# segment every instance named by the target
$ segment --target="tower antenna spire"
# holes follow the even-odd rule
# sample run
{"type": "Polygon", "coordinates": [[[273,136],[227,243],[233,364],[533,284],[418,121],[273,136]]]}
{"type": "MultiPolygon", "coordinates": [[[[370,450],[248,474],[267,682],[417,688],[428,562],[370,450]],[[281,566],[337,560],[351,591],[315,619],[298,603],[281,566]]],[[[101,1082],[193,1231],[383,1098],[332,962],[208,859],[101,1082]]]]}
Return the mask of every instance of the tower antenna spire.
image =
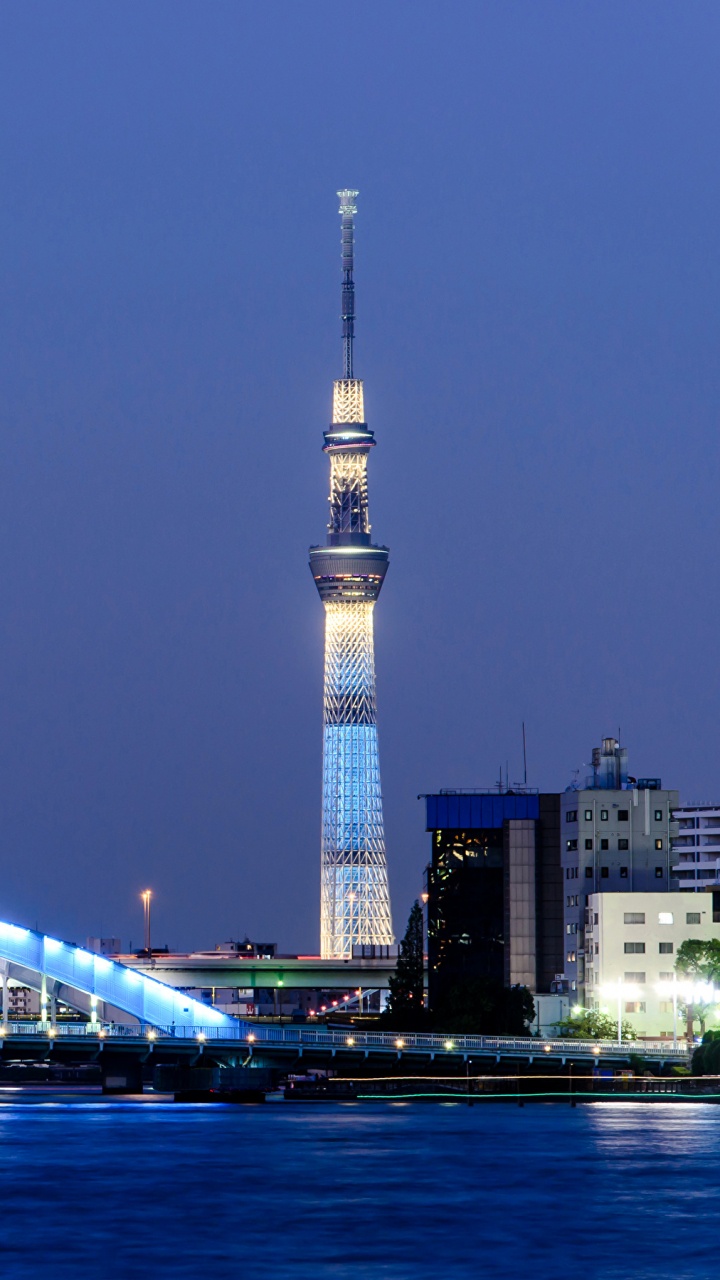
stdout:
{"type": "Polygon", "coordinates": [[[354,267],[354,216],[357,211],[356,198],[360,192],[353,190],[345,189],[337,192],[340,202],[341,227],[342,283],[341,309],[343,348],[343,379],[353,379],[353,353],[355,312],[353,271],[354,267]]]}

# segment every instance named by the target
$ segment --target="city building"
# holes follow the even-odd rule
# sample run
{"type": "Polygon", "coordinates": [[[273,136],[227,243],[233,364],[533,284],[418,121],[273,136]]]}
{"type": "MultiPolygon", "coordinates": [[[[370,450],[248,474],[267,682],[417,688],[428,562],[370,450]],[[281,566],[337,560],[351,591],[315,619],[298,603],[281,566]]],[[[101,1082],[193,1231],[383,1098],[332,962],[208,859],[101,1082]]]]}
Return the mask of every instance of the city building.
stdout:
{"type": "Polygon", "coordinates": [[[469,979],[489,979],[507,986],[524,985],[534,993],[561,990],[564,947],[560,845],[560,796],[523,792],[442,791],[426,797],[426,829],[432,833],[432,860],[427,872],[428,986],[430,1008],[436,1007],[451,989],[469,979]]]}
{"type": "Polygon", "coordinates": [[[564,971],[571,990],[582,1000],[585,982],[585,912],[589,895],[598,893],[667,892],[678,887],[672,876],[671,842],[678,831],[672,815],[678,804],[678,791],[662,789],[660,778],[630,778],[627,769],[627,752],[615,738],[604,738],[601,747],[592,751],[592,772],[582,787],[576,783],[561,796],[562,864],[564,899],[564,971]]]}
{"type": "Polygon", "coordinates": [[[354,222],[356,191],[339,191],[342,226],[342,273],[343,377],[334,382],[332,423],[324,436],[324,450],[330,458],[329,522],[327,544],[310,548],[310,566],[326,615],[323,721],[323,773],[321,863],[321,957],[351,957],[354,944],[391,945],[393,938],[387,873],[378,749],[373,629],[373,611],[388,568],[389,549],[371,543],[367,478],[368,455],[376,440],[365,422],[363,382],[354,376],[354,222]]]}
{"type": "Polygon", "coordinates": [[[120,939],[116,937],[110,937],[102,938],[91,936],[86,938],[86,946],[89,951],[104,955],[114,955],[122,952],[122,943],[120,939]]]}
{"type": "Polygon", "coordinates": [[[683,980],[674,973],[678,947],[686,940],[707,940],[720,937],[720,892],[699,893],[691,898],[683,891],[601,892],[588,894],[585,925],[585,1005],[604,1010],[616,1018],[618,1014],[631,1025],[638,1035],[649,1037],[684,1035],[686,1026],[676,1007],[682,996],[683,980]]]}
{"type": "Polygon", "coordinates": [[[704,890],[711,887],[720,886],[720,806],[683,806],[674,810],[672,817],[677,824],[677,833],[672,839],[672,874],[677,880],[679,888],[686,891],[704,890]]]}

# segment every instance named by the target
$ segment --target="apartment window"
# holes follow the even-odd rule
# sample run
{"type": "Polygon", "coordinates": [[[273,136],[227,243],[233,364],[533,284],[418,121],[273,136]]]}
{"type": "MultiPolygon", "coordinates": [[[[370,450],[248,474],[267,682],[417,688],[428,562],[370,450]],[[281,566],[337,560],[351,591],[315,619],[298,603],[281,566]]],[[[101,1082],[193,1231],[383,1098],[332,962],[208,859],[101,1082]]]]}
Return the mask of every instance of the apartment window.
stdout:
{"type": "Polygon", "coordinates": [[[578,923],[568,923],[566,926],[566,934],[571,935],[577,934],[578,930],[578,923]]]}
{"type": "Polygon", "coordinates": [[[672,912],[658,912],[658,921],[659,925],[673,925],[674,921],[674,916],[672,912]]]}
{"type": "Polygon", "coordinates": [[[566,816],[566,822],[571,823],[577,822],[577,811],[567,811],[566,816]]]}
{"type": "Polygon", "coordinates": [[[629,850],[629,843],[628,839],[622,838],[618,840],[618,849],[624,851],[629,850]]]}
{"type": "Polygon", "coordinates": [[[659,1010],[661,1014],[669,1014],[673,1013],[673,1001],[659,1001],[659,1010]]]}
{"type": "Polygon", "coordinates": [[[645,912],[624,912],[624,924],[645,924],[645,912]]]}
{"type": "Polygon", "coordinates": [[[567,851],[576,851],[578,848],[578,839],[568,839],[566,842],[567,851]]]}
{"type": "Polygon", "coordinates": [[[655,866],[655,878],[663,878],[664,873],[664,869],[660,866],[655,866]]]}
{"type": "Polygon", "coordinates": [[[659,954],[673,954],[674,950],[674,944],[671,942],[659,942],[659,954]]]}
{"type": "Polygon", "coordinates": [[[592,851],[593,847],[593,842],[592,838],[585,838],[585,851],[592,851]]]}
{"type": "Polygon", "coordinates": [[[662,838],[655,839],[655,850],[663,850],[663,842],[662,838]]]}
{"type": "Polygon", "coordinates": [[[601,850],[609,850],[609,840],[606,838],[600,840],[600,846],[601,850]]]}
{"type": "Polygon", "coordinates": [[[585,869],[585,874],[586,878],[592,878],[593,874],[593,870],[591,866],[587,866],[585,869]]]}
{"type": "Polygon", "coordinates": [[[609,868],[605,866],[601,868],[601,878],[609,878],[609,868]]]}
{"type": "Polygon", "coordinates": [[[568,951],[566,957],[568,962],[576,962],[576,951],[568,951]]]}
{"type": "Polygon", "coordinates": [[[645,984],[646,980],[646,973],[644,972],[633,971],[633,972],[624,972],[624,981],[630,983],[645,984]]]}
{"type": "Polygon", "coordinates": [[[629,821],[629,810],[625,809],[619,809],[618,812],[618,821],[625,822],[629,821]]]}
{"type": "Polygon", "coordinates": [[[659,980],[662,982],[672,982],[675,976],[673,972],[661,971],[659,975],[659,980]]]}
{"type": "Polygon", "coordinates": [[[595,911],[594,916],[594,923],[597,925],[599,922],[599,913],[595,911]]]}
{"type": "Polygon", "coordinates": [[[625,1002],[625,1012],[630,1014],[639,1013],[646,1013],[646,1003],[637,1001],[625,1002]]]}
{"type": "Polygon", "coordinates": [[[584,817],[586,821],[592,821],[593,813],[592,809],[586,809],[584,812],[584,817]]]}
{"type": "Polygon", "coordinates": [[[628,866],[620,866],[620,878],[628,878],[628,866]]]}
{"type": "Polygon", "coordinates": [[[686,912],[686,924],[699,925],[701,922],[701,912],[686,912]]]}
{"type": "Polygon", "coordinates": [[[645,954],[645,943],[635,941],[627,942],[624,943],[624,954],[645,954]]]}
{"type": "Polygon", "coordinates": [[[608,810],[602,809],[600,812],[600,817],[601,821],[608,821],[608,810]]]}
{"type": "Polygon", "coordinates": [[[663,811],[660,809],[656,809],[654,812],[654,817],[655,821],[663,821],[663,811]]]}

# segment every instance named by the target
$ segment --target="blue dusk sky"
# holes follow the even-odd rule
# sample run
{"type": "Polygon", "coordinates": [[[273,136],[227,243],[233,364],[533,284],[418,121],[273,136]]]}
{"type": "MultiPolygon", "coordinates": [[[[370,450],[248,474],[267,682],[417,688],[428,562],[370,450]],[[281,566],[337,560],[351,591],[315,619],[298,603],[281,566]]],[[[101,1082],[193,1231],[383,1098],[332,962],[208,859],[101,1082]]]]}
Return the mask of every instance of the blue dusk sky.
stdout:
{"type": "Polygon", "coordinates": [[[0,9],[0,526],[0,916],[78,940],[100,932],[141,944],[140,889],[154,889],[154,942],[189,949],[248,934],[308,952],[318,948],[323,612],[307,566],[307,546],[325,539],[328,463],[320,449],[340,371],[338,186],[358,187],[356,365],[378,446],[369,462],[373,538],[391,548],[391,565],[376,615],[380,750],[395,931],[401,933],[430,851],[419,793],[444,787],[491,786],[508,760],[511,783],[522,777],[521,721],[527,722],[529,784],[562,791],[603,736],[621,729],[633,773],[660,777],[686,800],[720,802],[718,759],[718,424],[720,9],[716,0],[442,0],[365,0],[357,5],[293,0],[26,0],[0,9]]]}

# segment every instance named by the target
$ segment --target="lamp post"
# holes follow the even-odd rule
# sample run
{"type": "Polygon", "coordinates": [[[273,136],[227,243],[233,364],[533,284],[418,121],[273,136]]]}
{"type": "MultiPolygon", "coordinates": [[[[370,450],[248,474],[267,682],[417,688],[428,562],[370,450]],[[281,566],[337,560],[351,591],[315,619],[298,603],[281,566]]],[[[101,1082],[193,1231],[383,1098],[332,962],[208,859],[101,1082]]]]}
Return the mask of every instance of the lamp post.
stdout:
{"type": "Polygon", "coordinates": [[[151,939],[150,918],[152,891],[147,889],[140,894],[143,903],[145,950],[151,956],[151,939]]]}
{"type": "Polygon", "coordinates": [[[622,1044],[622,1003],[624,998],[634,999],[643,993],[641,989],[625,982],[622,978],[618,978],[616,982],[603,987],[603,994],[616,996],[617,1000],[617,1043],[620,1048],[622,1044]]]}

